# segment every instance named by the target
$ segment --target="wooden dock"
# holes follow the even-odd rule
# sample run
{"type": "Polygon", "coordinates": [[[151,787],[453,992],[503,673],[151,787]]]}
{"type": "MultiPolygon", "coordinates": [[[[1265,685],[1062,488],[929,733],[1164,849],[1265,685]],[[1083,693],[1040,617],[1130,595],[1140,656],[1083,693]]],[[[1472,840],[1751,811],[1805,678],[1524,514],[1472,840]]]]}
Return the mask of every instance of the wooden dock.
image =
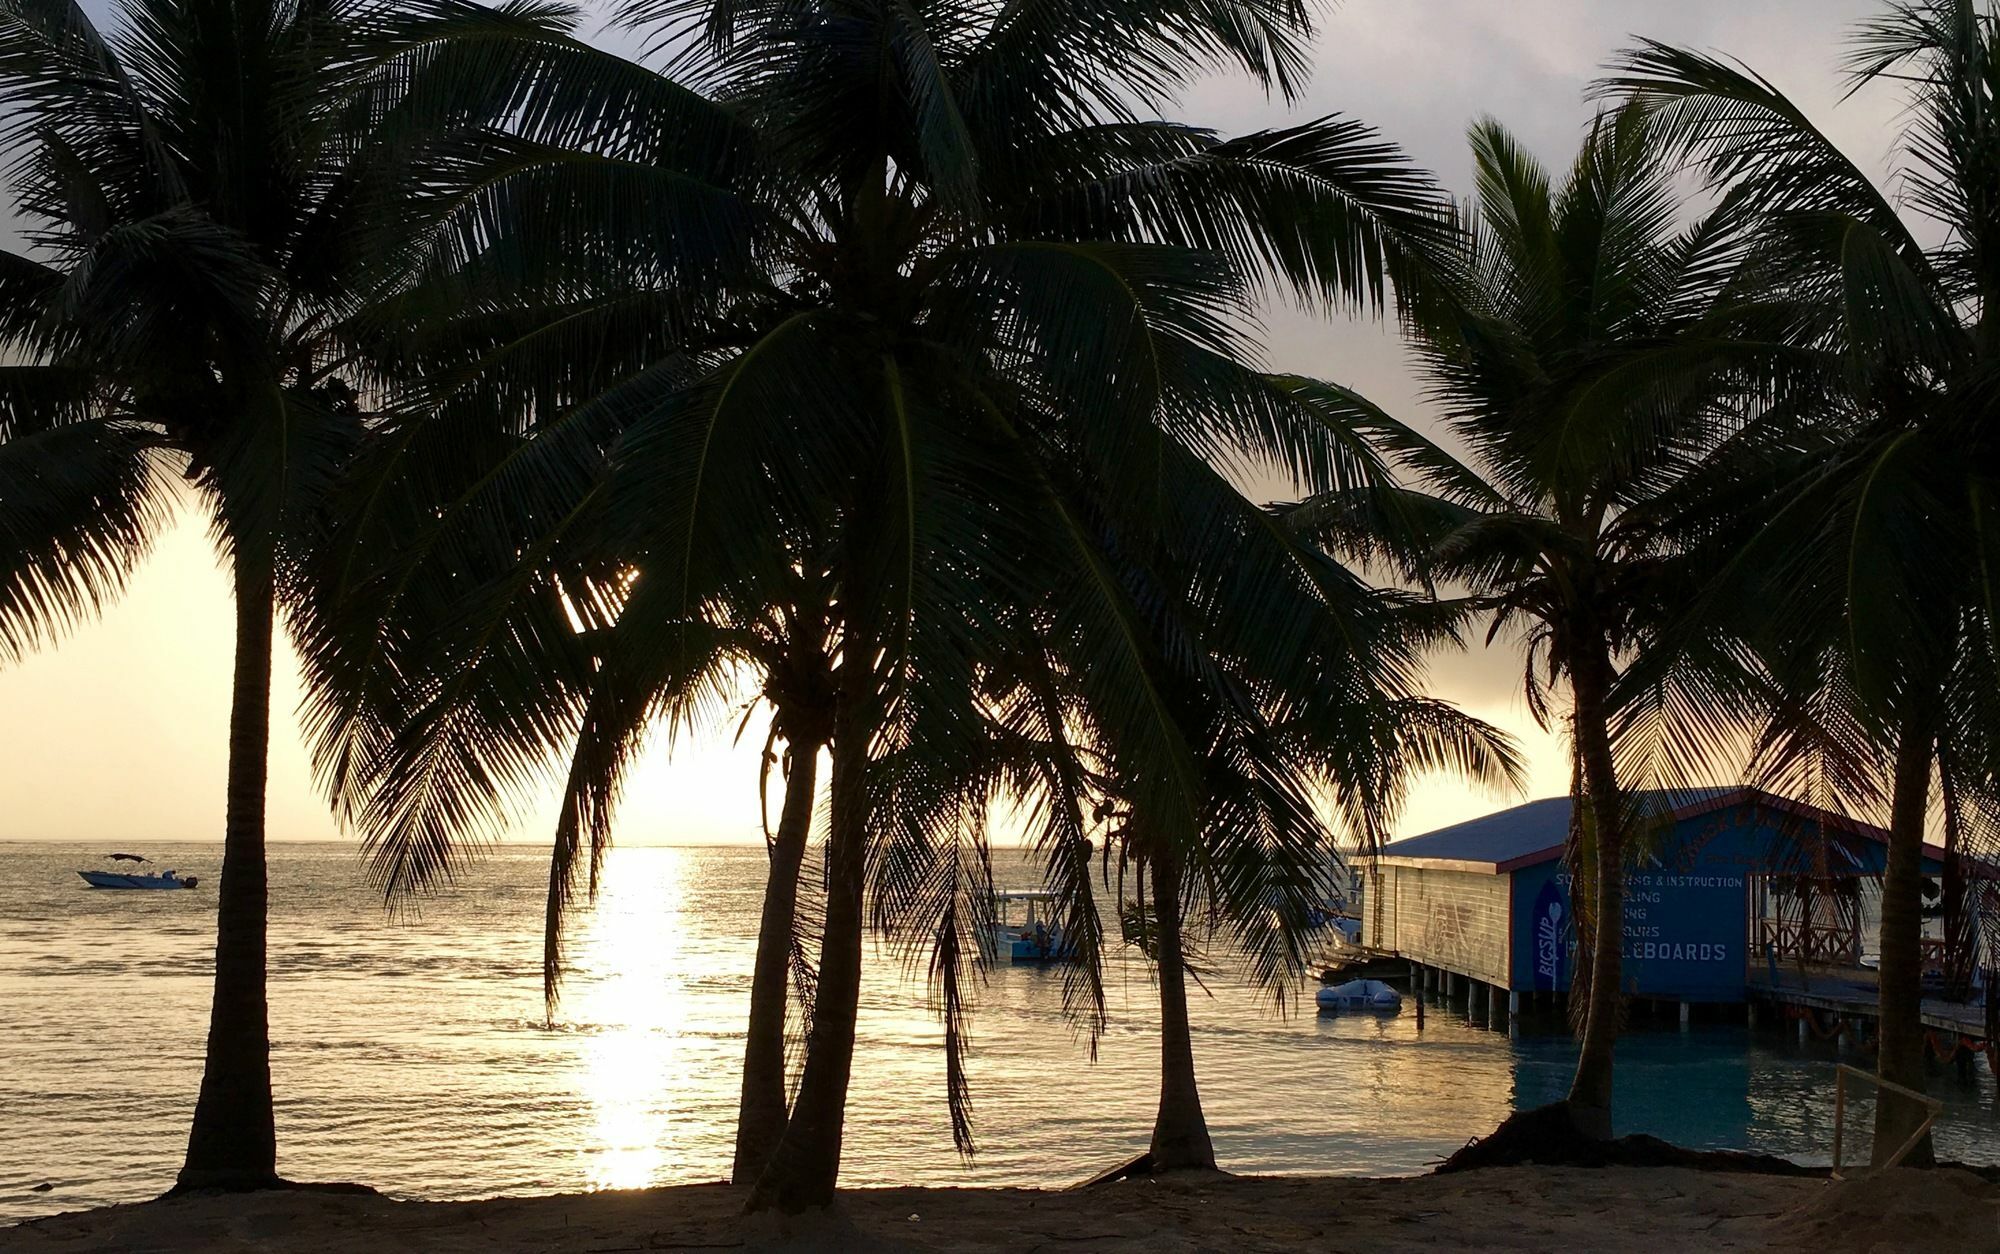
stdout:
{"type": "MultiPolygon", "coordinates": [[[[1872,1028],[1879,1015],[1877,984],[1870,980],[1817,971],[1802,973],[1796,969],[1778,971],[1774,977],[1768,970],[1752,972],[1748,990],[1750,999],[1780,1006],[1799,1007],[1832,1014],[1839,1021],[1860,1021],[1872,1028]]],[[[1921,1019],[1926,1029],[1968,1042],[1976,1052],[1984,1052],[1989,1044],[1985,1006],[1951,1002],[1929,997],[1921,1003],[1921,1019]]]]}
{"type": "Polygon", "coordinates": [[[1325,951],[1310,962],[1309,966],[1319,970],[1322,983],[1334,983],[1357,978],[1371,978],[1394,982],[1408,983],[1416,966],[1414,962],[1396,953],[1367,946],[1345,945],[1325,951]]]}

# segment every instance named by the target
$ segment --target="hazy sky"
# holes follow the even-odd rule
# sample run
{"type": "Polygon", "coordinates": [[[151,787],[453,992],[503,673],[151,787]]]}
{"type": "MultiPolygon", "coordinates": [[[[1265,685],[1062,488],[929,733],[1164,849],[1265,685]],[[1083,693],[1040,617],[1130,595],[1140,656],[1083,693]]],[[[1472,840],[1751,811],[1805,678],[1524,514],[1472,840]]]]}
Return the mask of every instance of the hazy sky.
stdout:
{"type": "MultiPolygon", "coordinates": [[[[1879,5],[1860,0],[1350,0],[1325,20],[1308,99],[1290,112],[1242,82],[1217,80],[1192,93],[1178,117],[1229,132],[1338,112],[1366,119],[1463,194],[1470,181],[1464,129],[1482,114],[1497,116],[1552,166],[1566,164],[1592,112],[1582,93],[1605,57],[1637,34],[1730,53],[1750,63],[1812,112],[1854,158],[1878,169],[1886,162],[1894,103],[1868,94],[1842,103],[1837,67],[1844,31],[1879,5]]],[[[221,838],[231,630],[228,587],[198,519],[185,519],[158,547],[118,606],[59,646],[0,676],[0,839],[75,839],[122,845],[221,838]]],[[[616,835],[622,843],[758,840],[755,781],[761,732],[753,727],[735,749],[729,731],[649,753],[630,788],[616,835]]],[[[1373,324],[1336,324],[1275,310],[1269,324],[1272,365],[1349,383],[1401,415],[1423,418],[1413,378],[1392,330],[1373,324]]],[[[1534,757],[1533,796],[1562,791],[1568,778],[1561,744],[1536,730],[1520,697],[1520,661],[1511,648],[1440,659],[1433,672],[1434,691],[1520,734],[1534,757]]],[[[272,839],[327,839],[340,835],[317,797],[292,713],[299,696],[294,662],[283,650],[277,663],[269,809],[272,839]]],[[[1434,781],[1422,787],[1401,827],[1406,835],[1513,803],[1434,781]]],[[[551,806],[526,811],[513,839],[545,839],[551,806]]]]}

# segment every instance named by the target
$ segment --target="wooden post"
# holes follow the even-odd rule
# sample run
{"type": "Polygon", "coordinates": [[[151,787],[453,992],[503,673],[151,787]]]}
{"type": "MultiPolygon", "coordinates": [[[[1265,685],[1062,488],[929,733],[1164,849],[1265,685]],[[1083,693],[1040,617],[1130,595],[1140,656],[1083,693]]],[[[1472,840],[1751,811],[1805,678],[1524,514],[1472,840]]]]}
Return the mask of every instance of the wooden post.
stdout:
{"type": "Polygon", "coordinates": [[[1845,1069],[1836,1070],[1836,1096],[1834,1114],[1834,1133],[1832,1153],[1833,1164],[1832,1175],[1838,1177],[1842,1161],[1842,1148],[1844,1129],[1845,1099],[1845,1069]]]}
{"type": "Polygon", "coordinates": [[[1943,1109],[1942,1101],[1911,1089],[1880,1079],[1875,1075],[1843,1063],[1837,1064],[1835,1118],[1832,1179],[1842,1179],[1842,1148],[1845,1106],[1844,1095],[1844,1080],[1850,1073],[1860,1080],[1897,1093],[1925,1107],[1928,1113],[1925,1118],[1882,1166],[1896,1167],[1926,1134],[1943,1109]]]}

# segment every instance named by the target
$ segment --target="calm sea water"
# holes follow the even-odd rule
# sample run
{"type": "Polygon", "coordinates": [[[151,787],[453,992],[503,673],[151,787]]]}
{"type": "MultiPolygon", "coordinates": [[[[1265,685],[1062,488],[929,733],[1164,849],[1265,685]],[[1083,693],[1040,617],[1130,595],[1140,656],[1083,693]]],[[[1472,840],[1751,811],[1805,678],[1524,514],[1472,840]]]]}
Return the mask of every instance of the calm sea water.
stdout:
{"type": "MultiPolygon", "coordinates": [[[[350,846],[278,845],[272,859],[271,991],[281,1170],[294,1178],[363,1180],[398,1196],[456,1198],[714,1180],[728,1171],[748,983],[763,873],[759,849],[643,848],[613,853],[599,905],[579,923],[574,974],[555,1024],[544,1020],[538,976],[543,855],[525,848],[496,851],[459,890],[408,919],[385,916],[350,846]]],[[[145,1198],[168,1186],[178,1165],[201,1064],[213,927],[214,879],[192,893],[91,892],[72,872],[96,851],[65,845],[0,844],[0,1220],[145,1198]]],[[[979,1154],[966,1162],[951,1149],[938,1031],[921,987],[890,953],[871,952],[842,1180],[850,1184],[1054,1184],[1071,1182],[1144,1147],[1156,1094],[1156,1006],[1144,966],[1122,958],[1110,970],[1111,1027],[1094,1062],[1061,1017],[1059,977],[1027,967],[994,971],[975,1020],[974,1085],[979,1154]]],[[[1219,1158],[1238,1172],[1415,1173],[1516,1108],[1552,1099],[1565,1087],[1573,1049],[1560,1033],[1509,1039],[1432,1010],[1421,1033],[1413,1016],[1277,1017],[1265,999],[1223,976],[1195,1006],[1197,1062],[1219,1158]]],[[[1831,1135],[1832,1050],[1723,1027],[1636,1034],[1621,1045],[1620,1123],[1692,1145],[1759,1149],[1825,1162],[1831,1135]]],[[[1984,1063],[1970,1082],[1940,1075],[1932,1084],[1951,1105],[1938,1134],[1944,1154],[1981,1162],[2000,1158],[2000,1107],[1984,1063]]],[[[186,874],[216,875],[219,846],[148,849],[186,874]]],[[[1033,871],[1009,864],[1002,879],[1026,886],[1033,871]]]]}

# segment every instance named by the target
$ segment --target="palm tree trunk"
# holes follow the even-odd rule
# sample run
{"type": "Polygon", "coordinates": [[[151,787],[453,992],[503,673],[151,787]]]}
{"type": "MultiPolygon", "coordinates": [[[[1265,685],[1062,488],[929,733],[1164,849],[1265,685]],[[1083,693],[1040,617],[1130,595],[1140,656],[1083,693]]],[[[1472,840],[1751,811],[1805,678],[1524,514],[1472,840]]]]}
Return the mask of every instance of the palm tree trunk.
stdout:
{"type": "Polygon", "coordinates": [[[1216,1161],[1197,1086],[1192,1049],[1180,909],[1181,877],[1177,858],[1170,851],[1153,859],[1154,911],[1158,934],[1157,962],[1161,1009],[1161,1090],[1150,1150],[1154,1172],[1192,1168],[1215,1169],[1216,1161]]]}
{"type": "Polygon", "coordinates": [[[278,1186],[266,986],[267,873],[265,843],[265,807],[274,599],[273,565],[269,553],[240,542],[233,557],[236,633],[228,766],[225,847],[219,887],[213,995],[203,1076],[184,1163],[175,1190],[214,1188],[247,1189],[278,1186]]]}
{"type": "MultiPolygon", "coordinates": [[[[1914,717],[1903,727],[1895,764],[1888,854],[1883,882],[1880,927],[1880,954],[1878,1078],[1921,1092],[1925,1090],[1921,1013],[1921,862],[1934,742],[1914,717]]],[[[1925,1112],[1919,1104],[1884,1090],[1877,1100],[1873,1158],[1878,1166],[1906,1140],[1922,1121],[1925,1112]]],[[[1910,1165],[1928,1165],[1934,1161],[1931,1140],[1927,1134],[1903,1161],[1910,1165]]]]}
{"type": "Polygon", "coordinates": [[[868,728],[843,709],[832,744],[830,825],[827,848],[827,902],[813,1018],[798,1094],[791,1115],[745,1208],[751,1212],[774,1208],[789,1212],[831,1204],[837,1182],[844,1127],[845,1102],[851,1071],[859,1003],[863,934],[863,891],[868,811],[866,788],[868,728]]]}
{"type": "Polygon", "coordinates": [[[816,789],[818,743],[794,741],[789,747],[791,767],[779,824],[770,852],[768,876],[754,968],[738,1126],[731,1180],[738,1185],[755,1184],[784,1133],[788,1117],[785,1076],[785,1027],[791,942],[795,925],[799,873],[810,836],[816,789]]]}
{"type": "Polygon", "coordinates": [[[1595,928],[1591,951],[1587,1007],[1576,1072],[1567,1098],[1571,1116],[1583,1136],[1608,1140],[1612,1134],[1614,1051],[1622,1013],[1621,965],[1623,932],[1623,810],[1608,733],[1608,698],[1611,676],[1610,662],[1600,647],[1572,667],[1573,735],[1592,826],[1595,928]]]}

